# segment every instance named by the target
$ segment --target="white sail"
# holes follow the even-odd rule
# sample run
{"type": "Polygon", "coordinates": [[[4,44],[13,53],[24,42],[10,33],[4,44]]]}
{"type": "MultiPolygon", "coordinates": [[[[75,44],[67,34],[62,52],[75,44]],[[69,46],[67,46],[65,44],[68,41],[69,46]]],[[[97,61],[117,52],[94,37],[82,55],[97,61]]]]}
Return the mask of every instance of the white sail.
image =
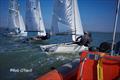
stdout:
{"type": "Polygon", "coordinates": [[[75,41],[77,37],[82,36],[80,35],[84,35],[83,30],[82,23],[80,18],[79,7],[78,9],[78,4],[77,0],[72,0],[73,2],[73,17],[72,21],[73,19],[72,23],[73,27],[72,25],[73,29],[72,27],[73,33],[74,34],[76,35],[72,35],[73,42],[74,41],[75,41]]]}
{"type": "Polygon", "coordinates": [[[20,28],[20,32],[22,36],[27,36],[27,34],[25,26],[23,19],[24,18],[20,15],[20,11],[19,13],[19,18],[20,28]]]}
{"type": "MultiPolygon", "coordinates": [[[[70,34],[73,41],[74,41],[80,36],[84,35],[82,25],[80,18],[80,16],[78,8],[77,0],[55,0],[54,7],[52,22],[52,34],[70,34]]],[[[49,53],[78,53],[85,50],[88,50],[88,47],[83,45],[79,45],[72,42],[68,42],[70,43],[57,44],[41,45],[40,47],[42,51],[49,53]]]]}
{"type": "Polygon", "coordinates": [[[40,1],[38,0],[38,6],[39,10],[38,8],[39,12],[38,11],[39,19],[39,23],[40,29],[41,33],[40,31],[39,35],[44,36],[46,36],[46,32],[43,20],[41,10],[40,5],[40,1]]]}
{"type": "MultiPolygon", "coordinates": [[[[21,34],[22,32],[23,36],[27,36],[25,35],[26,33],[24,32],[25,31],[25,25],[23,21],[23,19],[19,11],[19,4],[18,4],[18,0],[10,0],[10,4],[9,4],[9,23],[8,23],[8,28],[10,30],[10,32],[16,33],[15,34],[21,34]]],[[[21,36],[22,36],[22,35],[21,36]]]]}
{"type": "Polygon", "coordinates": [[[26,5],[26,31],[28,32],[28,36],[38,36],[36,35],[45,36],[46,34],[45,27],[43,21],[41,13],[40,4],[39,0],[27,0],[26,5]]]}
{"type": "Polygon", "coordinates": [[[79,10],[78,7],[77,0],[55,0],[55,2],[53,14],[52,29],[53,34],[60,33],[66,32],[64,33],[72,34],[72,40],[75,41],[75,39],[79,36],[83,35],[83,31],[82,24],[80,18],[79,10]]]}
{"type": "Polygon", "coordinates": [[[19,23],[18,12],[18,1],[16,0],[10,0],[9,9],[9,25],[8,23],[9,30],[14,32],[15,30],[16,32],[19,27],[19,23]]]}
{"type": "Polygon", "coordinates": [[[52,32],[53,34],[56,34],[56,33],[62,33],[62,32],[70,32],[71,29],[70,28],[69,26],[71,25],[69,23],[70,23],[70,18],[67,16],[70,13],[66,14],[66,4],[65,3],[66,3],[66,0],[55,0],[55,2],[54,2],[54,11],[53,11],[52,26],[51,27],[52,27],[52,32]],[[64,29],[61,29],[64,28],[64,29]],[[63,26],[64,26],[64,27],[63,26]]]}

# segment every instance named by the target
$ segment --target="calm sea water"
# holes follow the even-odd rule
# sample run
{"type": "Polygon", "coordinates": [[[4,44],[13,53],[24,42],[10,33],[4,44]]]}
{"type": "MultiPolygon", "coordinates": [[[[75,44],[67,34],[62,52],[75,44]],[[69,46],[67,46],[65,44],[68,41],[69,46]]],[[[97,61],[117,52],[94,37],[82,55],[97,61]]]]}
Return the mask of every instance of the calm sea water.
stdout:
{"type": "MultiPolygon", "coordinates": [[[[45,44],[58,43],[62,42],[66,42],[71,41],[70,36],[61,36],[53,37],[49,40],[45,42],[30,44],[32,43],[23,43],[16,38],[11,38],[0,36],[0,80],[33,80],[44,73],[50,70],[50,67],[54,66],[55,67],[59,67],[59,66],[72,60],[77,57],[79,57],[78,54],[56,54],[48,55],[43,52],[42,53],[38,45],[45,44]]],[[[93,39],[92,46],[99,46],[100,43],[106,41],[112,42],[112,33],[97,33],[93,32],[92,35],[93,39]]],[[[120,41],[120,34],[117,34],[116,41],[120,41]]]]}

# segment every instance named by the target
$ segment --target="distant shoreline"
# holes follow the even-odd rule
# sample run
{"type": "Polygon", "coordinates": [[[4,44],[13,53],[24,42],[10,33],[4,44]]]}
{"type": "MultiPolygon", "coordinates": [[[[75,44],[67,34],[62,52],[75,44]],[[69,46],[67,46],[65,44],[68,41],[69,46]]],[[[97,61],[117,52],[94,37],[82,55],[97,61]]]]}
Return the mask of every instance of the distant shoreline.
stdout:
{"type": "MultiPolygon", "coordinates": [[[[109,33],[107,34],[111,33],[112,34],[114,32],[101,32],[93,31],[89,31],[87,32],[96,33],[109,33]]],[[[120,32],[115,32],[118,34],[120,34],[120,32]]]]}
{"type": "MultiPolygon", "coordinates": [[[[104,32],[100,31],[102,32],[98,31],[89,31],[87,32],[94,33],[114,33],[112,32],[104,32]]],[[[1,27],[0,25],[0,32],[2,30],[6,30],[8,28],[6,27],[1,27]]],[[[46,30],[50,32],[50,29],[46,29],[46,30]]],[[[120,34],[120,32],[117,32],[117,34],[120,34]]],[[[65,34],[66,34],[66,33],[65,32],[65,34]]]]}

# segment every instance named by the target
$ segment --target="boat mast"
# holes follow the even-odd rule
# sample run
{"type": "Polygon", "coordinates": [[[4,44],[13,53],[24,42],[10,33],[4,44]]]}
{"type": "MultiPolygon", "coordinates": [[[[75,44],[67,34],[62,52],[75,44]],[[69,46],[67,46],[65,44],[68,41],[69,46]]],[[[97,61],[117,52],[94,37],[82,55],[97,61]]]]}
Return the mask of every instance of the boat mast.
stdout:
{"type": "Polygon", "coordinates": [[[118,0],[117,9],[116,10],[116,14],[114,26],[113,37],[112,45],[111,50],[111,56],[115,55],[114,54],[114,52],[113,51],[115,42],[116,34],[117,27],[118,19],[119,12],[120,0],[118,0]]]}
{"type": "Polygon", "coordinates": [[[41,17],[40,16],[39,9],[40,5],[40,1],[38,0],[37,1],[36,5],[38,10],[37,10],[39,14],[39,25],[38,29],[39,27],[38,35],[41,35],[42,32],[41,31],[40,24],[41,26],[40,19],[41,17]]]}
{"type": "Polygon", "coordinates": [[[74,24],[75,30],[75,34],[72,35],[75,35],[75,41],[76,39],[76,24],[75,13],[75,2],[74,1],[76,0],[73,0],[73,5],[74,17],[74,24]]]}

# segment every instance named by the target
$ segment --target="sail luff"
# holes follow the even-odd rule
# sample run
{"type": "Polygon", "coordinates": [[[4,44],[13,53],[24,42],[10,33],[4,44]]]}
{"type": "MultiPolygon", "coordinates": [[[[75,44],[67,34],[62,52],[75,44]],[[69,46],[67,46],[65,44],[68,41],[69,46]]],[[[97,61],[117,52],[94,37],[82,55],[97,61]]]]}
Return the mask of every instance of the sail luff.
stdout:
{"type": "Polygon", "coordinates": [[[27,34],[24,21],[22,15],[21,17],[20,13],[19,11],[19,16],[20,28],[20,32],[22,36],[27,36],[27,34]]]}
{"type": "Polygon", "coordinates": [[[72,31],[72,40],[75,41],[76,39],[76,26],[75,13],[75,0],[73,0],[72,3],[72,29],[71,27],[72,31]]]}
{"type": "Polygon", "coordinates": [[[72,28],[73,30],[72,40],[75,41],[77,37],[82,36],[80,35],[84,35],[83,30],[82,23],[80,18],[79,7],[78,9],[78,4],[77,0],[73,0],[73,22],[72,20],[73,24],[72,26],[74,27],[72,28]]]}
{"type": "Polygon", "coordinates": [[[46,36],[46,32],[43,20],[41,9],[40,5],[40,1],[38,0],[38,9],[39,21],[38,19],[39,23],[39,28],[41,32],[39,32],[41,36],[46,36]]]}

